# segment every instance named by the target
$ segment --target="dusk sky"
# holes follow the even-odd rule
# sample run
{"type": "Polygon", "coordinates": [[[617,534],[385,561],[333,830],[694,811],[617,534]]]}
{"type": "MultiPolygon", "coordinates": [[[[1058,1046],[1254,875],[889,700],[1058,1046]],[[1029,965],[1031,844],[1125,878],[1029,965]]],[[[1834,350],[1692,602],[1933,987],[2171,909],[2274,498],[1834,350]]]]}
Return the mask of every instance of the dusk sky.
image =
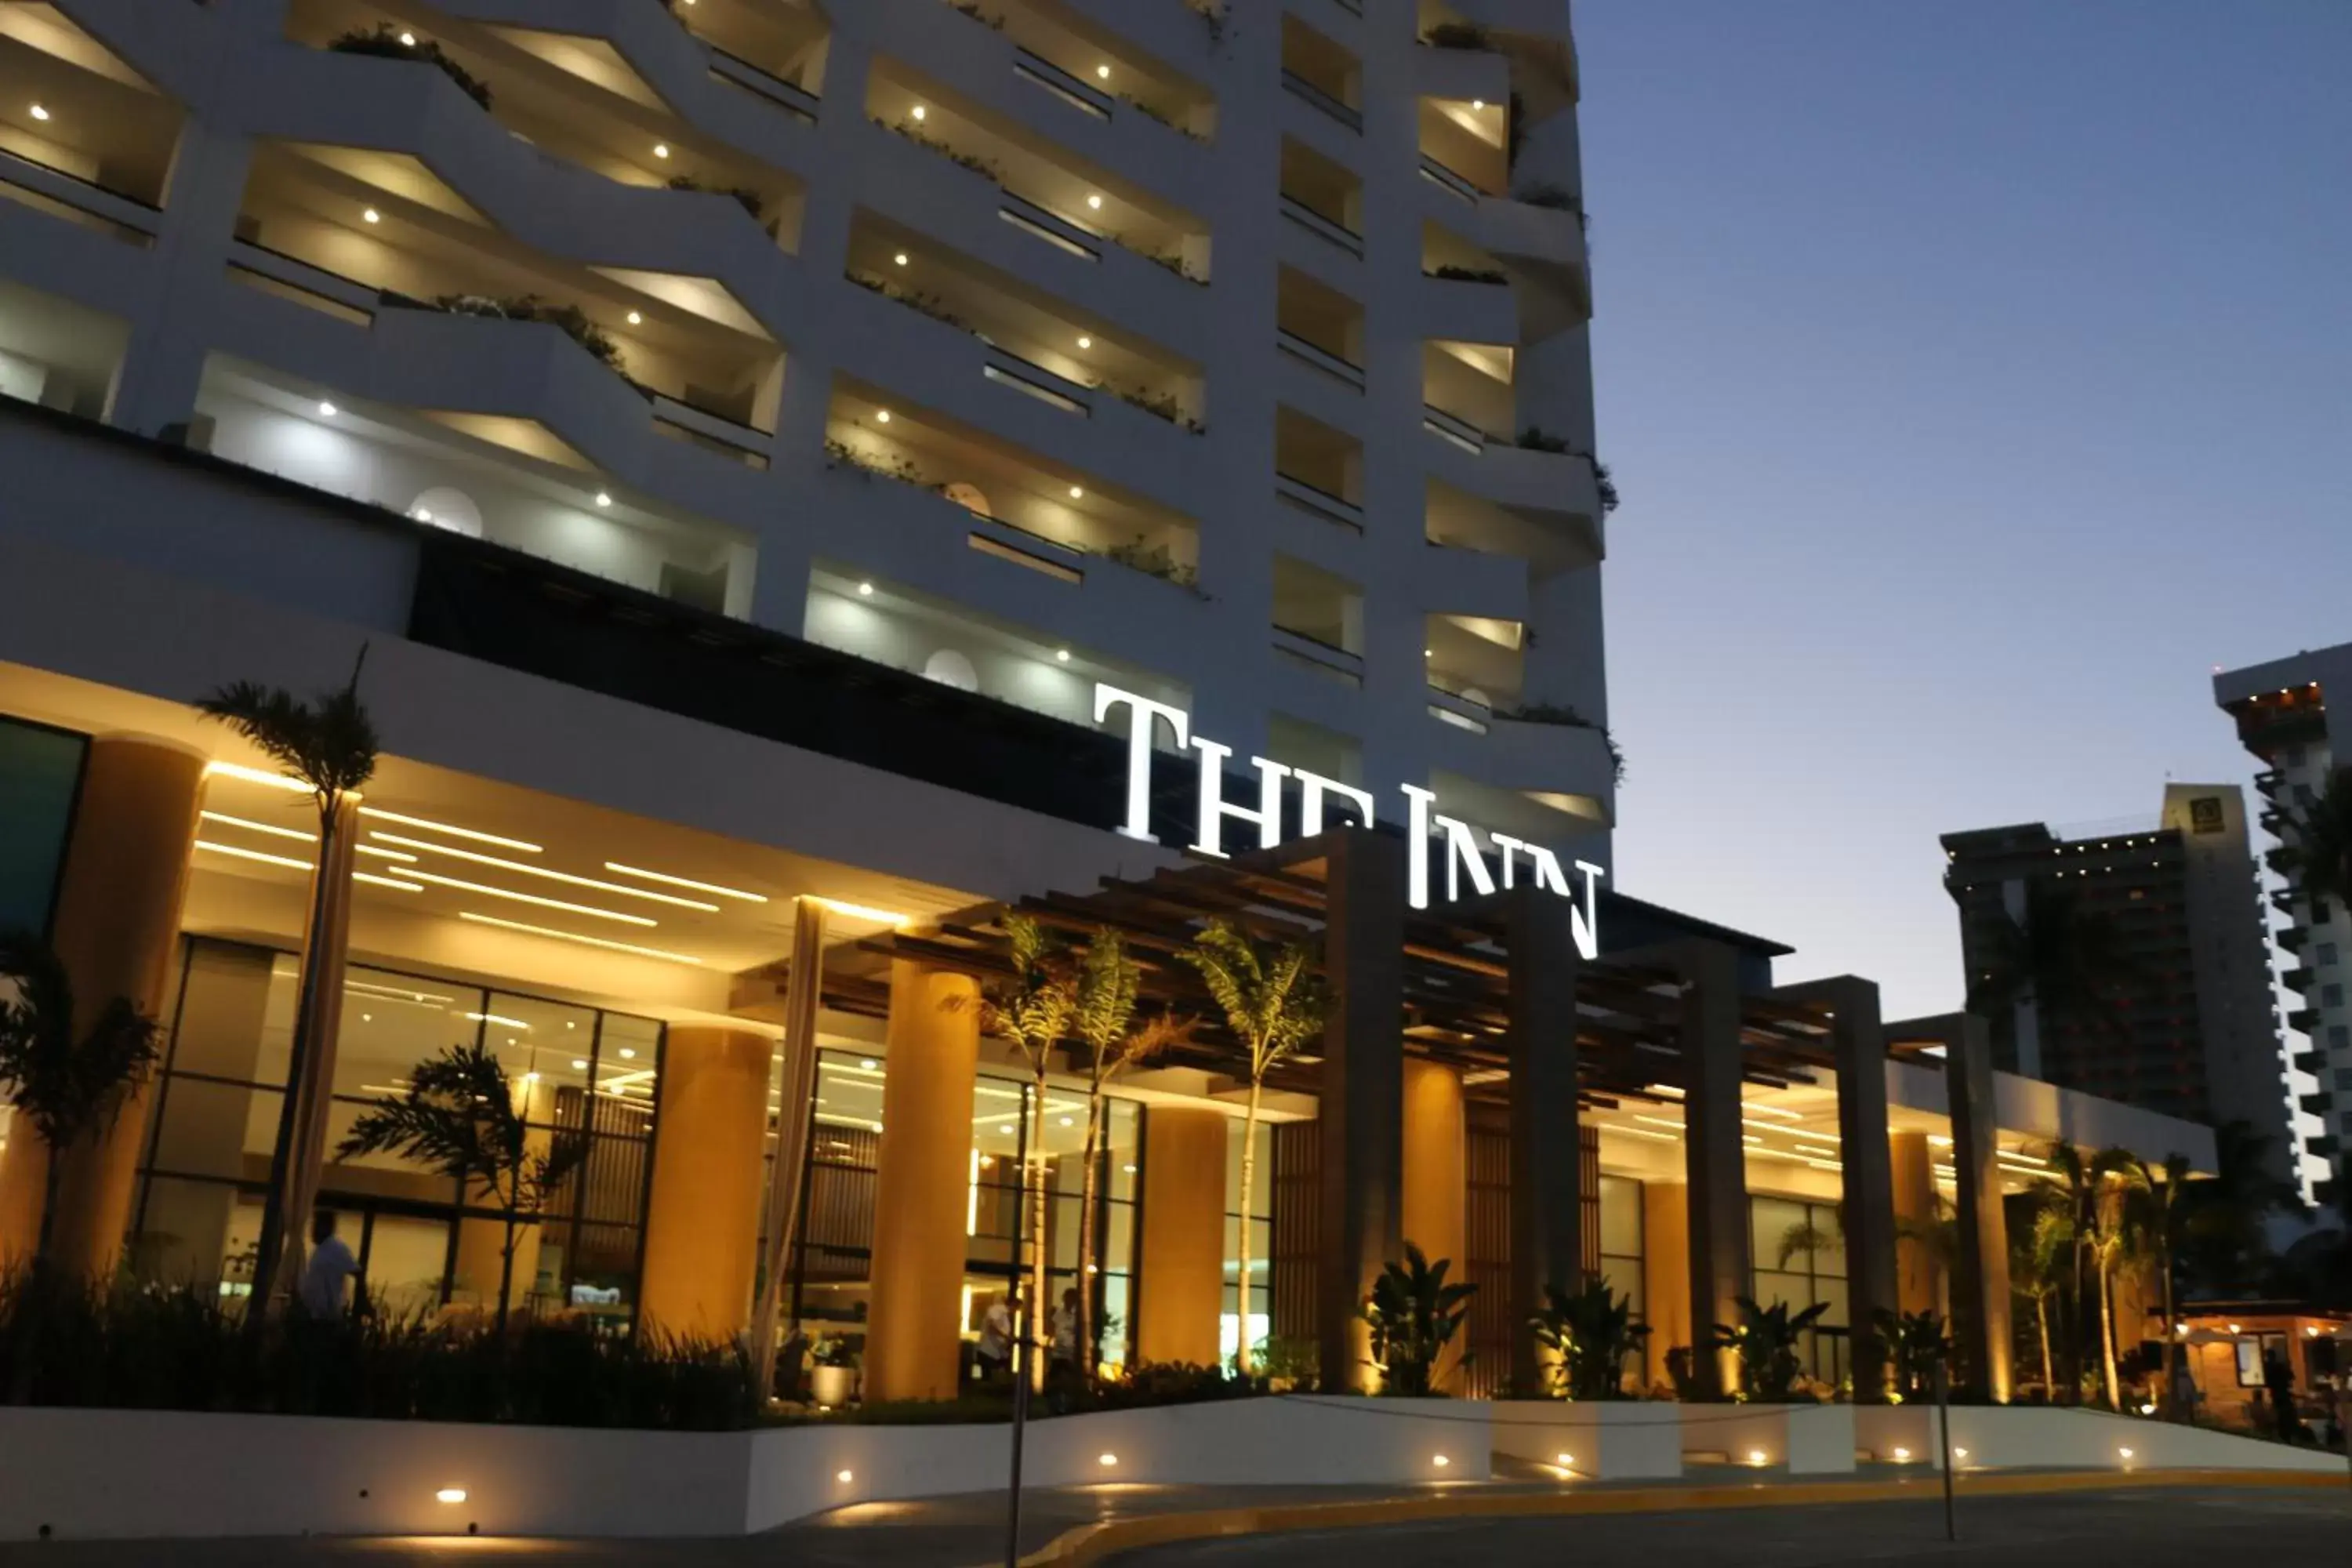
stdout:
{"type": "Polygon", "coordinates": [[[2255,766],[2210,699],[2210,672],[2352,637],[2352,3],[2312,0],[1578,0],[1600,440],[1627,500],[1612,521],[1608,611],[1612,725],[1629,757],[1615,878],[1624,890],[1791,942],[1784,978],[1851,971],[1880,980],[1889,1017],[1955,1008],[1962,996],[1955,914],[1940,886],[1939,832],[2032,819],[2063,825],[2156,814],[2165,779],[2244,782],[2255,766]]]}

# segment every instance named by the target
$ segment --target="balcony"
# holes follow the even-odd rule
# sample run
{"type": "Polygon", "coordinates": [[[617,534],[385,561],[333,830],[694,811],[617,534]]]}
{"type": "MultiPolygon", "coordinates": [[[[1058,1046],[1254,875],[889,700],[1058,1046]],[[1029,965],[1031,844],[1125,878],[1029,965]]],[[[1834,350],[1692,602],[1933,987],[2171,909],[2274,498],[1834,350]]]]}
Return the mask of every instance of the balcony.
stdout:
{"type": "Polygon", "coordinates": [[[1283,16],[1281,78],[1284,91],[1351,132],[1361,133],[1361,64],[1353,52],[1305,24],[1296,15],[1286,12],[1283,16]]]}
{"type": "Polygon", "coordinates": [[[1078,163],[1065,146],[1006,122],[1003,118],[893,61],[877,59],[867,89],[866,114],[879,126],[992,183],[1010,199],[1007,209],[1017,223],[1027,223],[1042,240],[1082,254],[1096,253],[1106,243],[1130,250],[1195,283],[1209,281],[1210,246],[1205,226],[1189,213],[1133,184],[1078,163]]]}
{"type": "Polygon", "coordinates": [[[1286,136],[1282,147],[1280,171],[1281,212],[1286,221],[1328,245],[1355,258],[1363,256],[1360,181],[1343,166],[1286,136]]]}
{"type": "Polygon", "coordinates": [[[129,341],[128,324],[56,296],[37,291],[12,281],[0,279],[0,395],[95,420],[106,417],[110,395],[129,341]]]}
{"type": "Polygon", "coordinates": [[[142,247],[153,239],[184,121],[181,110],[141,74],[60,14],[45,5],[0,5],[0,196],[142,247]]]}
{"type": "Polygon", "coordinates": [[[1198,565],[1197,528],[1189,517],[1105,484],[1090,473],[1041,458],[984,430],[850,378],[836,378],[827,426],[827,449],[835,468],[877,482],[904,485],[936,497],[938,521],[964,532],[970,548],[1065,582],[1076,584],[1097,561],[1160,579],[1171,587],[1192,592],[1198,565]]]}
{"type": "Polygon", "coordinates": [[[1445,714],[1483,720],[1490,714],[1517,709],[1524,679],[1525,627],[1518,622],[1448,613],[1425,616],[1424,643],[1425,679],[1434,697],[1454,700],[1436,703],[1445,714]]]}
{"type": "MultiPolygon", "coordinates": [[[[979,0],[953,7],[1002,40],[1001,45],[971,34],[941,33],[942,46],[968,55],[1002,48],[1011,77],[1047,100],[1109,126],[1138,119],[1200,143],[1213,140],[1216,122],[1214,97],[1192,79],[1169,69],[1151,50],[1136,47],[1122,31],[1095,25],[1063,5],[1035,5],[1018,0],[979,0]]],[[[910,29],[898,40],[902,48],[916,37],[910,29]]]]}
{"type": "Polygon", "coordinates": [[[1422,98],[1418,105],[1420,167],[1424,178],[1465,204],[1475,206],[1482,198],[1502,196],[1509,190],[1506,147],[1507,115],[1506,98],[1461,100],[1422,98]]]}
{"type": "Polygon", "coordinates": [[[1591,566],[1602,557],[1599,529],[1584,520],[1560,518],[1557,513],[1527,513],[1436,479],[1427,484],[1424,507],[1424,535],[1429,543],[1453,551],[1508,559],[1532,565],[1540,576],[1591,566]]]}
{"type": "Polygon", "coordinates": [[[1364,315],[1362,305],[1297,270],[1285,267],[1279,270],[1277,294],[1277,346],[1286,355],[1356,393],[1364,391],[1363,348],[1364,315]]]}
{"type": "Polygon", "coordinates": [[[1343,432],[1289,407],[1276,407],[1276,494],[1285,505],[1360,532],[1365,522],[1361,500],[1362,452],[1360,443],[1343,432]]]}
{"type": "Polygon", "coordinates": [[[678,513],[586,470],[557,442],[527,455],[512,428],[496,432],[466,418],[383,405],[252,364],[216,356],[206,364],[188,444],[215,457],[467,537],[482,539],[695,607],[741,617],[750,611],[754,552],[747,535],[678,513]]]}
{"type": "Polygon", "coordinates": [[[1360,585],[1305,562],[1276,553],[1274,571],[1273,645],[1278,657],[1345,686],[1360,687],[1363,678],[1362,594],[1360,585]]]}
{"type": "Polygon", "coordinates": [[[755,92],[774,97],[813,120],[823,90],[830,29],[819,7],[795,0],[778,5],[769,0],[693,0],[667,7],[678,23],[711,49],[713,74],[755,92]]]}

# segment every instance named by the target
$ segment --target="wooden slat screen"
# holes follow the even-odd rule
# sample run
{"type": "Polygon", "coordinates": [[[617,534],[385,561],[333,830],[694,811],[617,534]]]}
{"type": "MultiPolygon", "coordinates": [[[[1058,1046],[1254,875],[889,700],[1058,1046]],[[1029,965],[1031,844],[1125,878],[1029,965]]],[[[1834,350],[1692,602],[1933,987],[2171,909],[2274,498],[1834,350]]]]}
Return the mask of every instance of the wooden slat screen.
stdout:
{"type": "Polygon", "coordinates": [[[1271,1290],[1270,1337],[1313,1343],[1317,1333],[1319,1142],[1319,1123],[1309,1121],[1276,1124],[1273,1130],[1273,1182],[1270,1210],[1269,1279],[1271,1290]]]}

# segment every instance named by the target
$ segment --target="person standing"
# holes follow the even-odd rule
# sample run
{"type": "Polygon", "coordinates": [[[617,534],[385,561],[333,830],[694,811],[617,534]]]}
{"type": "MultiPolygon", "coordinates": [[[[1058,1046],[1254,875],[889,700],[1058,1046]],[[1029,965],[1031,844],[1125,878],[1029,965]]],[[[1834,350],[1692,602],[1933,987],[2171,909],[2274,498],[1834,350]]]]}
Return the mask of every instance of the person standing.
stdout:
{"type": "Polygon", "coordinates": [[[984,1382],[992,1382],[1006,1373],[1010,1360],[1014,1325],[1013,1310],[1004,1294],[1000,1292],[991,1298],[983,1314],[982,1331],[975,1356],[984,1382]]]}
{"type": "Polygon", "coordinates": [[[2273,1349],[2265,1355],[2263,1363],[2264,1384],[2272,1406],[2276,1433],[2281,1441],[2294,1443],[2296,1439],[2300,1426],[2294,1397],[2294,1373],[2284,1350],[2273,1349]]]}
{"type": "Polygon", "coordinates": [[[359,1266],[350,1247],[336,1234],[336,1218],[331,1212],[320,1211],[313,1217],[311,1251],[298,1284],[297,1294],[306,1314],[318,1321],[339,1321],[346,1314],[348,1284],[359,1266]]]}

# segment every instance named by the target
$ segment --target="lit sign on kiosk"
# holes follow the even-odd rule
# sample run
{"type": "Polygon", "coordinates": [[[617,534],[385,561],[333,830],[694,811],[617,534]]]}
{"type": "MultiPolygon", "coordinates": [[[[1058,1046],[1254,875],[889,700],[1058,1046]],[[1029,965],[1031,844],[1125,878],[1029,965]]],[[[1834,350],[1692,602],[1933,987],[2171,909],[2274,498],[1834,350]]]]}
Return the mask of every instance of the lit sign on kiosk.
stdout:
{"type": "MultiPolygon", "coordinates": [[[[1186,710],[1098,682],[1095,690],[1094,720],[1102,724],[1123,705],[1130,710],[1125,816],[1118,833],[1144,842],[1160,842],[1150,825],[1155,725],[1166,724],[1177,747],[1198,752],[1198,814],[1192,851],[1222,858],[1228,822],[1255,826],[1256,848],[1273,848],[1283,841],[1283,780],[1298,780],[1300,806],[1295,837],[1312,837],[1323,833],[1334,802],[1350,808],[1357,824],[1370,827],[1375,822],[1375,800],[1368,791],[1261,756],[1249,759],[1257,775],[1256,805],[1231,803],[1223,797],[1225,761],[1234,754],[1231,747],[1192,733],[1186,710]]],[[[1532,885],[1571,900],[1570,925],[1576,950],[1588,961],[1598,957],[1597,887],[1603,868],[1578,859],[1572,866],[1581,876],[1580,896],[1571,889],[1560,861],[1551,850],[1497,832],[1486,835],[1500,856],[1500,884],[1477,846],[1476,829],[1436,810],[1433,791],[1404,784],[1409,902],[1414,910],[1430,908],[1432,835],[1444,835],[1445,902],[1513,889],[1523,857],[1532,885]]]]}

